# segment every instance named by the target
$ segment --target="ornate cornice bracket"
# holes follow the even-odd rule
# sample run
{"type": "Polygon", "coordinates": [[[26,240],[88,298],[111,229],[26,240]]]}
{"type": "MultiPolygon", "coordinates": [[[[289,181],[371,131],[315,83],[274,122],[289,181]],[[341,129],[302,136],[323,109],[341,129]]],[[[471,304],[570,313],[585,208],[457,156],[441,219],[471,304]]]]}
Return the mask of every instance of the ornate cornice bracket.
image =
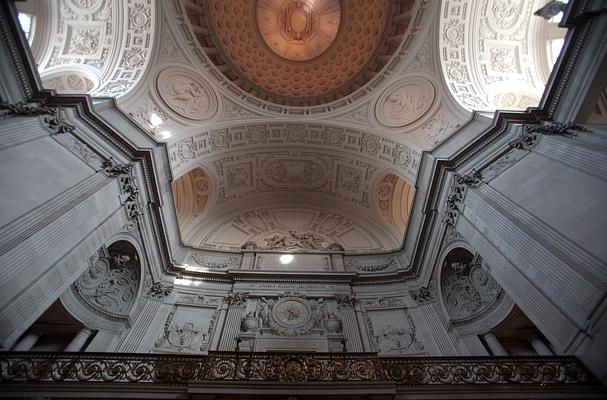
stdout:
{"type": "Polygon", "coordinates": [[[421,286],[416,290],[410,290],[409,293],[412,299],[419,305],[428,303],[436,300],[436,291],[433,285],[429,285],[427,286],[421,286]]]}
{"type": "Polygon", "coordinates": [[[450,194],[446,202],[445,217],[443,221],[448,227],[455,227],[459,215],[463,210],[463,204],[468,188],[475,188],[479,186],[483,183],[482,176],[480,172],[473,169],[470,173],[462,175],[458,174],[455,174],[450,194]]]}
{"type": "Polygon", "coordinates": [[[111,157],[103,162],[103,172],[110,177],[116,178],[118,179],[121,193],[124,197],[122,201],[127,213],[128,218],[131,220],[135,219],[143,213],[139,201],[139,193],[140,191],[136,183],[136,180],[132,172],[133,168],[133,164],[119,164],[111,157]]]}
{"type": "Polygon", "coordinates": [[[540,125],[524,125],[523,130],[515,140],[510,142],[509,146],[515,149],[524,150],[528,150],[528,151],[538,143],[541,135],[552,136],[576,137],[581,132],[590,132],[590,130],[579,124],[553,122],[555,123],[547,123],[540,125]]]}
{"type": "Polygon", "coordinates": [[[227,296],[226,295],[225,300],[229,306],[240,307],[244,306],[247,301],[248,301],[249,297],[249,293],[247,292],[229,292],[227,296]]]}
{"type": "Polygon", "coordinates": [[[66,133],[73,133],[75,129],[75,126],[67,122],[63,116],[62,116],[60,107],[47,105],[43,102],[24,102],[10,103],[4,102],[0,104],[0,108],[4,111],[2,114],[2,119],[12,115],[15,116],[44,116],[42,120],[44,127],[50,132],[51,136],[66,133]]]}
{"type": "Polygon", "coordinates": [[[166,297],[171,293],[173,289],[173,285],[166,285],[159,282],[154,282],[147,290],[146,295],[151,298],[158,299],[162,299],[166,297]]]}

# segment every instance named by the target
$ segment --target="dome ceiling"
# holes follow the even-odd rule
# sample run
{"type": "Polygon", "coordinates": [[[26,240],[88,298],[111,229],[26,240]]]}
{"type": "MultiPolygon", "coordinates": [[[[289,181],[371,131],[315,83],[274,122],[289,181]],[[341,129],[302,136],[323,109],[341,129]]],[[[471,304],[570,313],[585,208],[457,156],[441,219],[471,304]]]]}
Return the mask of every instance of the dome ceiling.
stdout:
{"type": "Polygon", "coordinates": [[[192,29],[202,48],[223,74],[244,90],[262,99],[283,105],[306,106],[326,103],[342,97],[365,85],[385,65],[401,42],[409,24],[413,1],[367,0],[288,0],[226,1],[212,0],[200,5],[189,0],[185,4],[186,12],[192,29]]]}

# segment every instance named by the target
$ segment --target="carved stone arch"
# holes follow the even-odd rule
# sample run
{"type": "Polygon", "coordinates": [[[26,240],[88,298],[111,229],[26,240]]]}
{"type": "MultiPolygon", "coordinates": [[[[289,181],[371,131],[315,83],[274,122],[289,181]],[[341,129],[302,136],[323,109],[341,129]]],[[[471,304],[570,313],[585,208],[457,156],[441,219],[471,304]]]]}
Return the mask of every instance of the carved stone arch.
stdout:
{"type": "Polygon", "coordinates": [[[47,80],[45,87],[67,93],[65,89],[68,78],[88,90],[79,91],[72,87],[69,93],[90,93],[97,96],[116,97],[123,95],[136,86],[146,74],[153,49],[156,44],[156,25],[158,10],[157,3],[144,0],[122,1],[97,0],[84,2],[68,1],[36,2],[47,3],[47,7],[36,7],[40,35],[32,43],[34,55],[41,75],[49,74],[50,69],[54,70],[53,81],[47,80]],[[99,79],[99,84],[92,88],[88,83],[89,75],[78,75],[73,69],[84,65],[89,66],[99,79]]]}
{"type": "Polygon", "coordinates": [[[137,299],[142,298],[141,294],[143,289],[142,278],[144,274],[143,250],[138,242],[124,232],[115,236],[109,245],[100,247],[87,261],[87,267],[61,297],[62,304],[77,318],[87,326],[97,329],[116,332],[130,325],[132,317],[137,308],[137,299]]]}
{"type": "Polygon", "coordinates": [[[533,14],[538,4],[533,0],[498,0],[476,1],[469,0],[449,1],[444,0],[441,5],[440,34],[439,43],[443,76],[453,98],[462,106],[468,110],[483,110],[490,111],[498,109],[519,110],[537,106],[546,83],[546,64],[543,56],[535,49],[540,26],[548,23],[533,14]]]}
{"type": "Polygon", "coordinates": [[[415,193],[415,188],[394,171],[387,169],[378,174],[373,184],[372,199],[376,211],[380,217],[390,224],[390,226],[397,230],[399,235],[404,235],[407,226],[412,205],[415,193]]]}
{"type": "Polygon", "coordinates": [[[444,251],[437,269],[438,294],[441,307],[449,323],[449,327],[456,328],[461,335],[486,330],[500,321],[512,308],[513,303],[496,281],[492,278],[487,270],[486,265],[479,255],[472,252],[470,248],[452,245],[444,251]]]}

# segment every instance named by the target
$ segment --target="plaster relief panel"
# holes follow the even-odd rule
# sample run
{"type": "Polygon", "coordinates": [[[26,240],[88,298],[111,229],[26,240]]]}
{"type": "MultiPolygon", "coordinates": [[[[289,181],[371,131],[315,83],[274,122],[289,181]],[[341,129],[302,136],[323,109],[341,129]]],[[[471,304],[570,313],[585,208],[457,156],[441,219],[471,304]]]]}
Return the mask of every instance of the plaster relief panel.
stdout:
{"type": "Polygon", "coordinates": [[[376,105],[376,117],[380,123],[388,127],[402,127],[413,123],[422,117],[432,106],[435,100],[436,92],[432,83],[426,79],[421,77],[411,77],[396,83],[386,90],[379,98],[376,105]]]}
{"type": "Polygon", "coordinates": [[[342,322],[337,312],[335,301],[322,298],[309,298],[303,293],[288,291],[279,294],[275,297],[262,297],[251,300],[248,307],[249,311],[243,316],[241,324],[241,331],[239,335],[240,350],[251,351],[264,351],[277,350],[337,352],[343,351],[344,340],[342,322]]]}
{"type": "Polygon", "coordinates": [[[424,345],[417,335],[417,329],[412,317],[407,309],[393,309],[391,310],[377,310],[368,312],[368,328],[371,333],[373,342],[380,355],[404,355],[415,356],[426,355],[424,345]]]}
{"type": "Polygon", "coordinates": [[[393,139],[354,129],[313,124],[269,123],[263,125],[265,134],[260,133],[260,124],[255,124],[255,134],[245,125],[199,132],[191,136],[180,139],[167,145],[172,171],[177,175],[184,172],[199,160],[224,157],[228,159],[226,152],[245,147],[249,150],[263,151],[268,152],[268,147],[275,147],[274,153],[277,158],[289,159],[293,158],[311,160],[326,164],[326,155],[318,150],[340,151],[344,154],[331,161],[348,160],[345,164],[350,164],[363,156],[366,160],[354,168],[368,168],[362,164],[395,168],[408,182],[415,183],[421,153],[405,143],[398,142],[393,139]],[[283,153],[285,146],[299,149],[298,154],[283,153]]]}
{"type": "Polygon", "coordinates": [[[90,267],[72,284],[71,289],[77,298],[81,300],[82,304],[94,312],[107,318],[114,319],[127,316],[135,302],[140,282],[141,267],[138,252],[128,241],[118,241],[106,248],[105,246],[98,250],[97,254],[90,259],[90,267]]]}
{"type": "Polygon", "coordinates": [[[502,294],[502,289],[483,267],[479,256],[475,256],[463,249],[459,248],[451,251],[447,256],[441,272],[441,294],[448,315],[454,323],[462,323],[486,314],[496,306],[502,294]]]}
{"type": "Polygon", "coordinates": [[[154,347],[156,352],[171,353],[182,353],[197,354],[206,353],[214,332],[219,312],[214,308],[179,305],[174,305],[167,318],[161,333],[155,342],[154,347]]]}
{"type": "MultiPolygon", "coordinates": [[[[263,207],[232,216],[221,217],[218,221],[207,220],[193,238],[202,238],[191,244],[205,248],[224,250],[273,250],[302,252],[329,251],[334,248],[348,251],[361,251],[369,249],[381,250],[388,246],[382,240],[383,236],[378,236],[374,230],[346,216],[325,210],[300,206],[277,206],[271,208],[263,207]]],[[[185,237],[186,243],[192,239],[185,237]]],[[[379,225],[377,229],[383,229],[379,225]]]]}
{"type": "Polygon", "coordinates": [[[157,90],[160,97],[170,110],[182,117],[191,120],[204,120],[213,116],[217,110],[217,99],[214,92],[206,81],[201,76],[194,72],[184,68],[174,67],[169,67],[159,73],[156,80],[157,90]]]}
{"type": "Polygon", "coordinates": [[[90,73],[79,70],[70,70],[62,69],[62,72],[48,74],[42,77],[41,76],[44,89],[54,89],[60,94],[84,94],[93,91],[98,85],[98,81],[97,77],[90,73]]]}

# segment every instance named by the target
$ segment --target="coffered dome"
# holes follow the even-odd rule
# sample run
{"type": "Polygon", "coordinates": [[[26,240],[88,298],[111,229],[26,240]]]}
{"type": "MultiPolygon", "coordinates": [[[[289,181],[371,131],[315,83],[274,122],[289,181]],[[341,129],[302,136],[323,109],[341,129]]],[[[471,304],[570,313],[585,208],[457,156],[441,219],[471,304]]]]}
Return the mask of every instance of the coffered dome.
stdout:
{"type": "Polygon", "coordinates": [[[217,1],[199,2],[185,0],[184,4],[191,28],[202,48],[223,74],[244,90],[262,99],[283,105],[306,106],[327,103],[351,93],[364,85],[380,71],[400,44],[407,30],[411,16],[412,0],[391,1],[387,0],[297,0],[217,1]]]}

